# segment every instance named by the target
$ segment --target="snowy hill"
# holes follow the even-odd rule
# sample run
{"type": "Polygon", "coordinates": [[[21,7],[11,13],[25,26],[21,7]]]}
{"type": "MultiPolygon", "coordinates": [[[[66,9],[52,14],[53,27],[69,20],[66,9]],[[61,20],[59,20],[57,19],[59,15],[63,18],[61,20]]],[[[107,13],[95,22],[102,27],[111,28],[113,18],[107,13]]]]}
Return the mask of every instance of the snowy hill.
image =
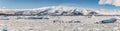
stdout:
{"type": "Polygon", "coordinates": [[[117,11],[113,10],[109,11],[111,10],[104,10],[91,8],[82,8],[74,7],[60,6],[52,6],[50,7],[44,7],[31,9],[1,9],[0,11],[2,15],[2,13],[7,14],[20,15],[40,15],[38,16],[45,15],[71,15],[69,16],[73,15],[78,16],[83,15],[120,15],[119,12],[120,14],[120,11],[115,10],[117,11]]]}

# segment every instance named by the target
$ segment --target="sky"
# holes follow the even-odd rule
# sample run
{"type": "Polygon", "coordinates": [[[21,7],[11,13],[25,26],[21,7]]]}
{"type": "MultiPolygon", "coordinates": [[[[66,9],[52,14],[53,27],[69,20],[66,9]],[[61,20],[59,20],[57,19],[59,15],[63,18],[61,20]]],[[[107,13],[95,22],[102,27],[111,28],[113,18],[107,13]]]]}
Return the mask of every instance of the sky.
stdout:
{"type": "Polygon", "coordinates": [[[0,0],[0,8],[6,8],[19,9],[24,9],[29,8],[27,9],[32,8],[37,8],[49,6],[71,6],[78,7],[87,8],[91,8],[104,9],[120,9],[120,3],[119,5],[120,1],[118,0],[0,0]],[[113,1],[114,1],[114,2],[113,3],[113,1]]]}

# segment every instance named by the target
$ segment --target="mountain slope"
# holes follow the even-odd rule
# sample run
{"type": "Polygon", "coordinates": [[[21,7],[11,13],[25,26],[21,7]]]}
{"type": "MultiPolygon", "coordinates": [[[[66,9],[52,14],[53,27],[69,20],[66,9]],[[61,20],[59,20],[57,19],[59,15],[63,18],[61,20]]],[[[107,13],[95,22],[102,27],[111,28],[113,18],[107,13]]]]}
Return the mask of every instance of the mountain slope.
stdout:
{"type": "Polygon", "coordinates": [[[114,11],[110,10],[112,11],[108,10],[104,10],[91,8],[82,8],[74,7],[60,6],[53,6],[49,7],[44,7],[31,9],[27,10],[29,9],[16,9],[18,10],[14,9],[16,10],[12,9],[6,10],[5,9],[1,10],[0,11],[2,15],[2,13],[7,14],[20,15],[40,15],[38,16],[45,15],[72,15],[77,16],[82,15],[120,15],[119,12],[120,14],[120,11],[118,11],[112,10],[114,11]],[[9,12],[9,13],[8,14],[8,12],[9,12]]]}

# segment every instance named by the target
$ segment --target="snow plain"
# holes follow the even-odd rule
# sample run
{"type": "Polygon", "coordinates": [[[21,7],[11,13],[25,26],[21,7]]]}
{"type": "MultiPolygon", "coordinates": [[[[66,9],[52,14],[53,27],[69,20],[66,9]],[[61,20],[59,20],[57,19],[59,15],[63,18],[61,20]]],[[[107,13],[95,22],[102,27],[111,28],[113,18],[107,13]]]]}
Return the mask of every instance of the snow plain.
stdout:
{"type": "Polygon", "coordinates": [[[120,17],[120,16],[37,16],[40,17],[46,17],[50,19],[22,19],[25,17],[32,17],[30,16],[7,16],[5,17],[10,19],[3,19],[1,15],[0,19],[1,17],[0,24],[0,31],[4,30],[2,29],[7,29],[9,31],[120,31],[120,27],[119,23],[120,25],[120,20],[119,19],[114,23],[102,24],[98,24],[95,22],[101,21],[105,19],[113,18],[120,17]],[[18,18],[21,17],[23,18],[18,18]],[[75,22],[76,21],[78,22],[75,22]]]}

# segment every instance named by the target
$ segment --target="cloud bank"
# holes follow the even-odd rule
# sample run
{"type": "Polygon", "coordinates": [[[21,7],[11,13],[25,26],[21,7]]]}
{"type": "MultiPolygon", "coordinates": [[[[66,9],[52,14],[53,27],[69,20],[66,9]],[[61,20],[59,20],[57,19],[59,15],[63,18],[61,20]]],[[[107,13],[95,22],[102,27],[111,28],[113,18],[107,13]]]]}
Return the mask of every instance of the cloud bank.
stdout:
{"type": "Polygon", "coordinates": [[[99,4],[101,5],[106,4],[117,6],[120,6],[120,0],[99,0],[99,4]]]}

